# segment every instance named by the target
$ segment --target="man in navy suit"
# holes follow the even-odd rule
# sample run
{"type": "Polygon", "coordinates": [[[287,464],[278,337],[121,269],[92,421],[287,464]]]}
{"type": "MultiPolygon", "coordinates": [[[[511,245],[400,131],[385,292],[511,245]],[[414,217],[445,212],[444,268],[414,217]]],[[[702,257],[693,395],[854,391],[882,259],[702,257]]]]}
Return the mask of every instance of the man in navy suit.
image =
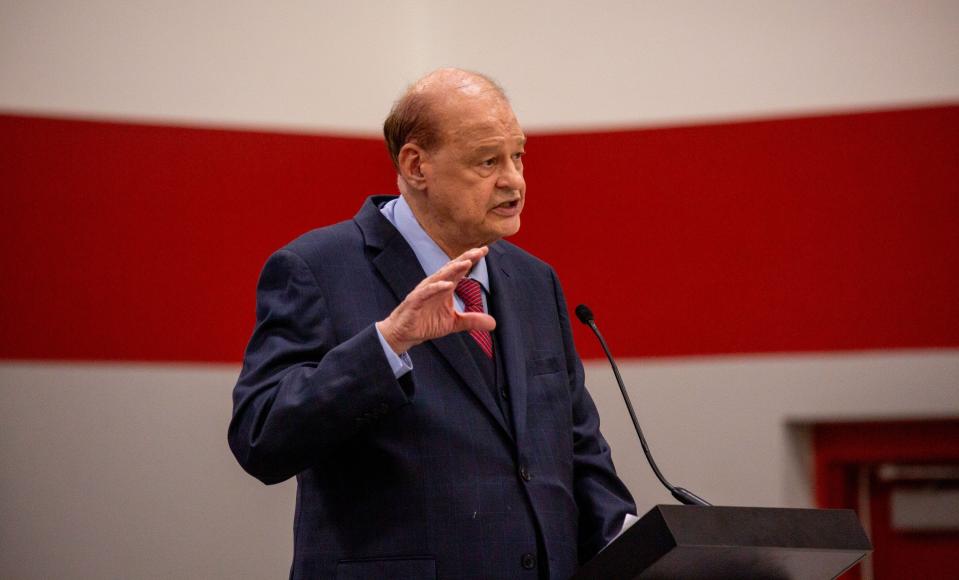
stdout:
{"type": "Polygon", "coordinates": [[[257,321],[234,393],[234,412],[229,431],[230,446],[243,468],[267,484],[298,478],[292,578],[474,579],[567,578],[620,532],[626,513],[636,513],[630,494],[616,475],[571,337],[567,308],[557,276],[548,265],[502,239],[518,231],[526,190],[523,174],[524,135],[501,88],[484,76],[455,69],[440,69],[420,80],[396,103],[384,127],[401,197],[370,197],[353,220],[309,232],[276,252],[264,267],[257,289],[257,321]]]}

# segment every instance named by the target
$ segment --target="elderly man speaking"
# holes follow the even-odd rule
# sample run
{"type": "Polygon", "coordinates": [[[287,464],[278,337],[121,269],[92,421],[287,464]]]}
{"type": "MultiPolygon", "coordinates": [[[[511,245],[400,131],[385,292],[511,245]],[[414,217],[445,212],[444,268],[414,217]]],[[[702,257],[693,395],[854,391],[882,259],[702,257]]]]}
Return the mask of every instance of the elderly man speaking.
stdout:
{"type": "Polygon", "coordinates": [[[636,512],[631,496],[616,474],[573,342],[566,303],[555,272],[545,263],[502,239],[518,232],[526,191],[522,165],[526,139],[502,90],[488,77],[456,69],[441,69],[419,80],[397,101],[383,127],[401,195],[369,197],[352,220],[308,232],[269,257],[257,287],[257,320],[235,390],[229,443],[242,468],[269,485],[297,476],[293,578],[382,579],[566,579],[619,533],[626,514],[636,512]]]}

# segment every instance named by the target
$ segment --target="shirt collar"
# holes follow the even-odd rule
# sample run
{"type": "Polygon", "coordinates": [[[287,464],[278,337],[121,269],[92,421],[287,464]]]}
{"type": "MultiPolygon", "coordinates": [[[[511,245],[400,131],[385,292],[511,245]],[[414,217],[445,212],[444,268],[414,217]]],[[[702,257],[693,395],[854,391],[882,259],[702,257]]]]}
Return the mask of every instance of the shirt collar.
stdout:
{"type": "MultiPolygon", "coordinates": [[[[380,211],[400,233],[410,246],[426,275],[430,276],[451,260],[419,224],[410,207],[402,195],[382,205],[380,211]]],[[[480,283],[486,293],[490,294],[488,269],[485,256],[473,266],[468,276],[480,283]]]]}

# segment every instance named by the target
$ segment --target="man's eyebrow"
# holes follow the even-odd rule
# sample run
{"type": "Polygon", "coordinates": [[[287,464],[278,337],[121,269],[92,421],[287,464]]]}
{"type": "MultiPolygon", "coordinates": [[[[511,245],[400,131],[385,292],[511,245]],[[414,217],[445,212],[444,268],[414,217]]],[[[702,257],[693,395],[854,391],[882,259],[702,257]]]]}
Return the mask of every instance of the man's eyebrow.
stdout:
{"type": "Polygon", "coordinates": [[[474,152],[477,154],[482,154],[496,152],[502,147],[498,144],[489,144],[487,145],[481,145],[475,148],[474,152]]]}
{"type": "MultiPolygon", "coordinates": [[[[480,156],[492,153],[498,153],[505,143],[501,140],[499,140],[495,143],[489,143],[476,146],[472,152],[475,155],[480,156]]],[[[516,139],[515,142],[520,148],[524,148],[528,139],[524,136],[516,139]]]]}
{"type": "MultiPolygon", "coordinates": [[[[484,151],[497,150],[502,147],[502,143],[497,143],[495,144],[487,144],[481,145],[476,147],[475,151],[484,151]]],[[[521,147],[525,147],[528,138],[524,137],[516,139],[515,143],[521,147]]]]}

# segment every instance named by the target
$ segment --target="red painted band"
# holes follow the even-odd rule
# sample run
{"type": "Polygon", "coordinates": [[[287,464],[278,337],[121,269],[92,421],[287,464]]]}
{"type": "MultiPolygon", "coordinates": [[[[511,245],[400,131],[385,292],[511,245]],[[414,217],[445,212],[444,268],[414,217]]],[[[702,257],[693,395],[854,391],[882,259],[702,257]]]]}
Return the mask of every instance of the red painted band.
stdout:
{"type": "MultiPolygon", "coordinates": [[[[552,263],[561,275],[570,305],[589,303],[616,355],[647,356],[959,346],[959,105],[898,111],[651,130],[531,136],[526,161],[529,194],[517,243],[552,263]]],[[[253,324],[254,287],[260,266],[271,251],[307,229],[351,217],[367,194],[395,191],[395,179],[383,145],[378,140],[0,116],[0,178],[4,224],[0,234],[0,357],[10,359],[238,361],[253,324]]],[[[601,356],[591,340],[578,333],[582,355],[601,356]]]]}

